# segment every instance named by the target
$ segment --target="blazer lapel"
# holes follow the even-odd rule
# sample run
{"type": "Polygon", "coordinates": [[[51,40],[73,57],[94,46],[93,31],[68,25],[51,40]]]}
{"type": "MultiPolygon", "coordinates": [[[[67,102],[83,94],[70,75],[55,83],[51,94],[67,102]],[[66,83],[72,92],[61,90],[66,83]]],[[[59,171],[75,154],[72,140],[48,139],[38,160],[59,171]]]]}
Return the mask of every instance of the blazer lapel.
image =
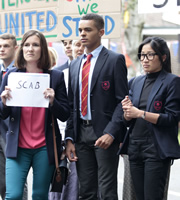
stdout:
{"type": "Polygon", "coordinates": [[[147,108],[146,106],[147,111],[149,110],[152,102],[154,98],[154,97],[157,93],[161,87],[163,83],[163,81],[166,76],[165,72],[163,71],[162,71],[157,78],[153,86],[149,95],[149,97],[147,103],[147,108]]]}
{"type": "Polygon", "coordinates": [[[78,92],[79,86],[79,73],[81,65],[81,61],[82,61],[84,55],[81,55],[77,61],[76,59],[76,63],[73,63],[73,67],[71,67],[71,87],[74,88],[74,93],[76,94],[78,92]]]}
{"type": "Polygon", "coordinates": [[[4,71],[0,71],[0,86],[2,82],[3,72],[4,71]]]}
{"type": "Polygon", "coordinates": [[[101,70],[104,65],[105,62],[108,57],[108,51],[104,46],[100,53],[96,62],[93,73],[91,84],[91,91],[93,90],[93,86],[94,87],[98,77],[101,70]]]}
{"type": "Polygon", "coordinates": [[[135,78],[134,83],[131,84],[135,85],[132,87],[136,89],[133,90],[137,92],[133,92],[133,105],[137,107],[139,106],[140,96],[142,92],[143,87],[146,76],[143,76],[141,79],[135,78]]]}

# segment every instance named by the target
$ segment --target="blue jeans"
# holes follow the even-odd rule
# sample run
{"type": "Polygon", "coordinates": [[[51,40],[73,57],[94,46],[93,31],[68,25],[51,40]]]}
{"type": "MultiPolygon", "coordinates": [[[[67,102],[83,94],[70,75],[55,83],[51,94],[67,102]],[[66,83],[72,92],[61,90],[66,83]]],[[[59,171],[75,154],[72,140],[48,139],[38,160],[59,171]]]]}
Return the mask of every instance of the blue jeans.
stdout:
{"type": "Polygon", "coordinates": [[[40,147],[42,148],[34,149],[28,149],[18,148],[18,153],[17,158],[7,158],[6,161],[6,200],[10,199],[13,200],[18,200],[22,199],[24,185],[31,166],[33,170],[33,186],[32,199],[35,200],[48,200],[48,195],[49,187],[53,174],[55,167],[54,165],[49,165],[47,151],[46,147],[40,147]]]}

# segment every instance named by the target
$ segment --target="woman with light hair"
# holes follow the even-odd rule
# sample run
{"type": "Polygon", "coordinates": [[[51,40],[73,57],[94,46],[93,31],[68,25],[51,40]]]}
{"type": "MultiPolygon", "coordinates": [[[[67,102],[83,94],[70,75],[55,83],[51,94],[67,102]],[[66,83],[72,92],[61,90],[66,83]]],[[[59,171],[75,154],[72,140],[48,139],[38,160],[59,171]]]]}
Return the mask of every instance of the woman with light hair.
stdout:
{"type": "Polygon", "coordinates": [[[84,53],[84,48],[85,48],[82,43],[81,40],[73,40],[72,44],[73,56],[75,60],[76,58],[84,53]]]}
{"type": "Polygon", "coordinates": [[[51,65],[52,69],[54,66],[55,68],[57,63],[58,57],[58,55],[56,51],[53,47],[48,47],[48,49],[51,61],[51,65]]]}

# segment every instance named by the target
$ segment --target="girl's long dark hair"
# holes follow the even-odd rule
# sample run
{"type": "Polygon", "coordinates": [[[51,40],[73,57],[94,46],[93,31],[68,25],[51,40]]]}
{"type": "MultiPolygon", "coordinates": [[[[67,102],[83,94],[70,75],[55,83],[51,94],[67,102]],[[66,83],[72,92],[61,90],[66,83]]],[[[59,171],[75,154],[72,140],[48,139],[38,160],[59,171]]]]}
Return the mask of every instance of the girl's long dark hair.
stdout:
{"type": "Polygon", "coordinates": [[[147,44],[150,44],[151,48],[156,52],[159,57],[160,61],[162,65],[162,68],[169,73],[173,72],[172,71],[171,68],[171,62],[170,51],[165,40],[163,38],[157,37],[147,37],[140,45],[138,49],[138,54],[141,53],[143,46],[147,44]],[[166,55],[166,57],[165,61],[163,61],[162,56],[165,55],[166,55]]]}

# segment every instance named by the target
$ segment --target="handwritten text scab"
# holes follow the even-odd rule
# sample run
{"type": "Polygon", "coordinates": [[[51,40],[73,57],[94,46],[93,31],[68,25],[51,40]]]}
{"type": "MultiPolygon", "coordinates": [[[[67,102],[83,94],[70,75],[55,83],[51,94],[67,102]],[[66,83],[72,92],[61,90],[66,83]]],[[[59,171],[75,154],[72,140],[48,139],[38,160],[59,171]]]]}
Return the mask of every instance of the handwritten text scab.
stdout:
{"type": "Polygon", "coordinates": [[[29,81],[31,82],[21,80],[19,81],[18,82],[18,87],[17,85],[16,89],[23,89],[21,88],[26,89],[39,89],[40,87],[40,82],[36,81],[36,82],[29,81]]]}

